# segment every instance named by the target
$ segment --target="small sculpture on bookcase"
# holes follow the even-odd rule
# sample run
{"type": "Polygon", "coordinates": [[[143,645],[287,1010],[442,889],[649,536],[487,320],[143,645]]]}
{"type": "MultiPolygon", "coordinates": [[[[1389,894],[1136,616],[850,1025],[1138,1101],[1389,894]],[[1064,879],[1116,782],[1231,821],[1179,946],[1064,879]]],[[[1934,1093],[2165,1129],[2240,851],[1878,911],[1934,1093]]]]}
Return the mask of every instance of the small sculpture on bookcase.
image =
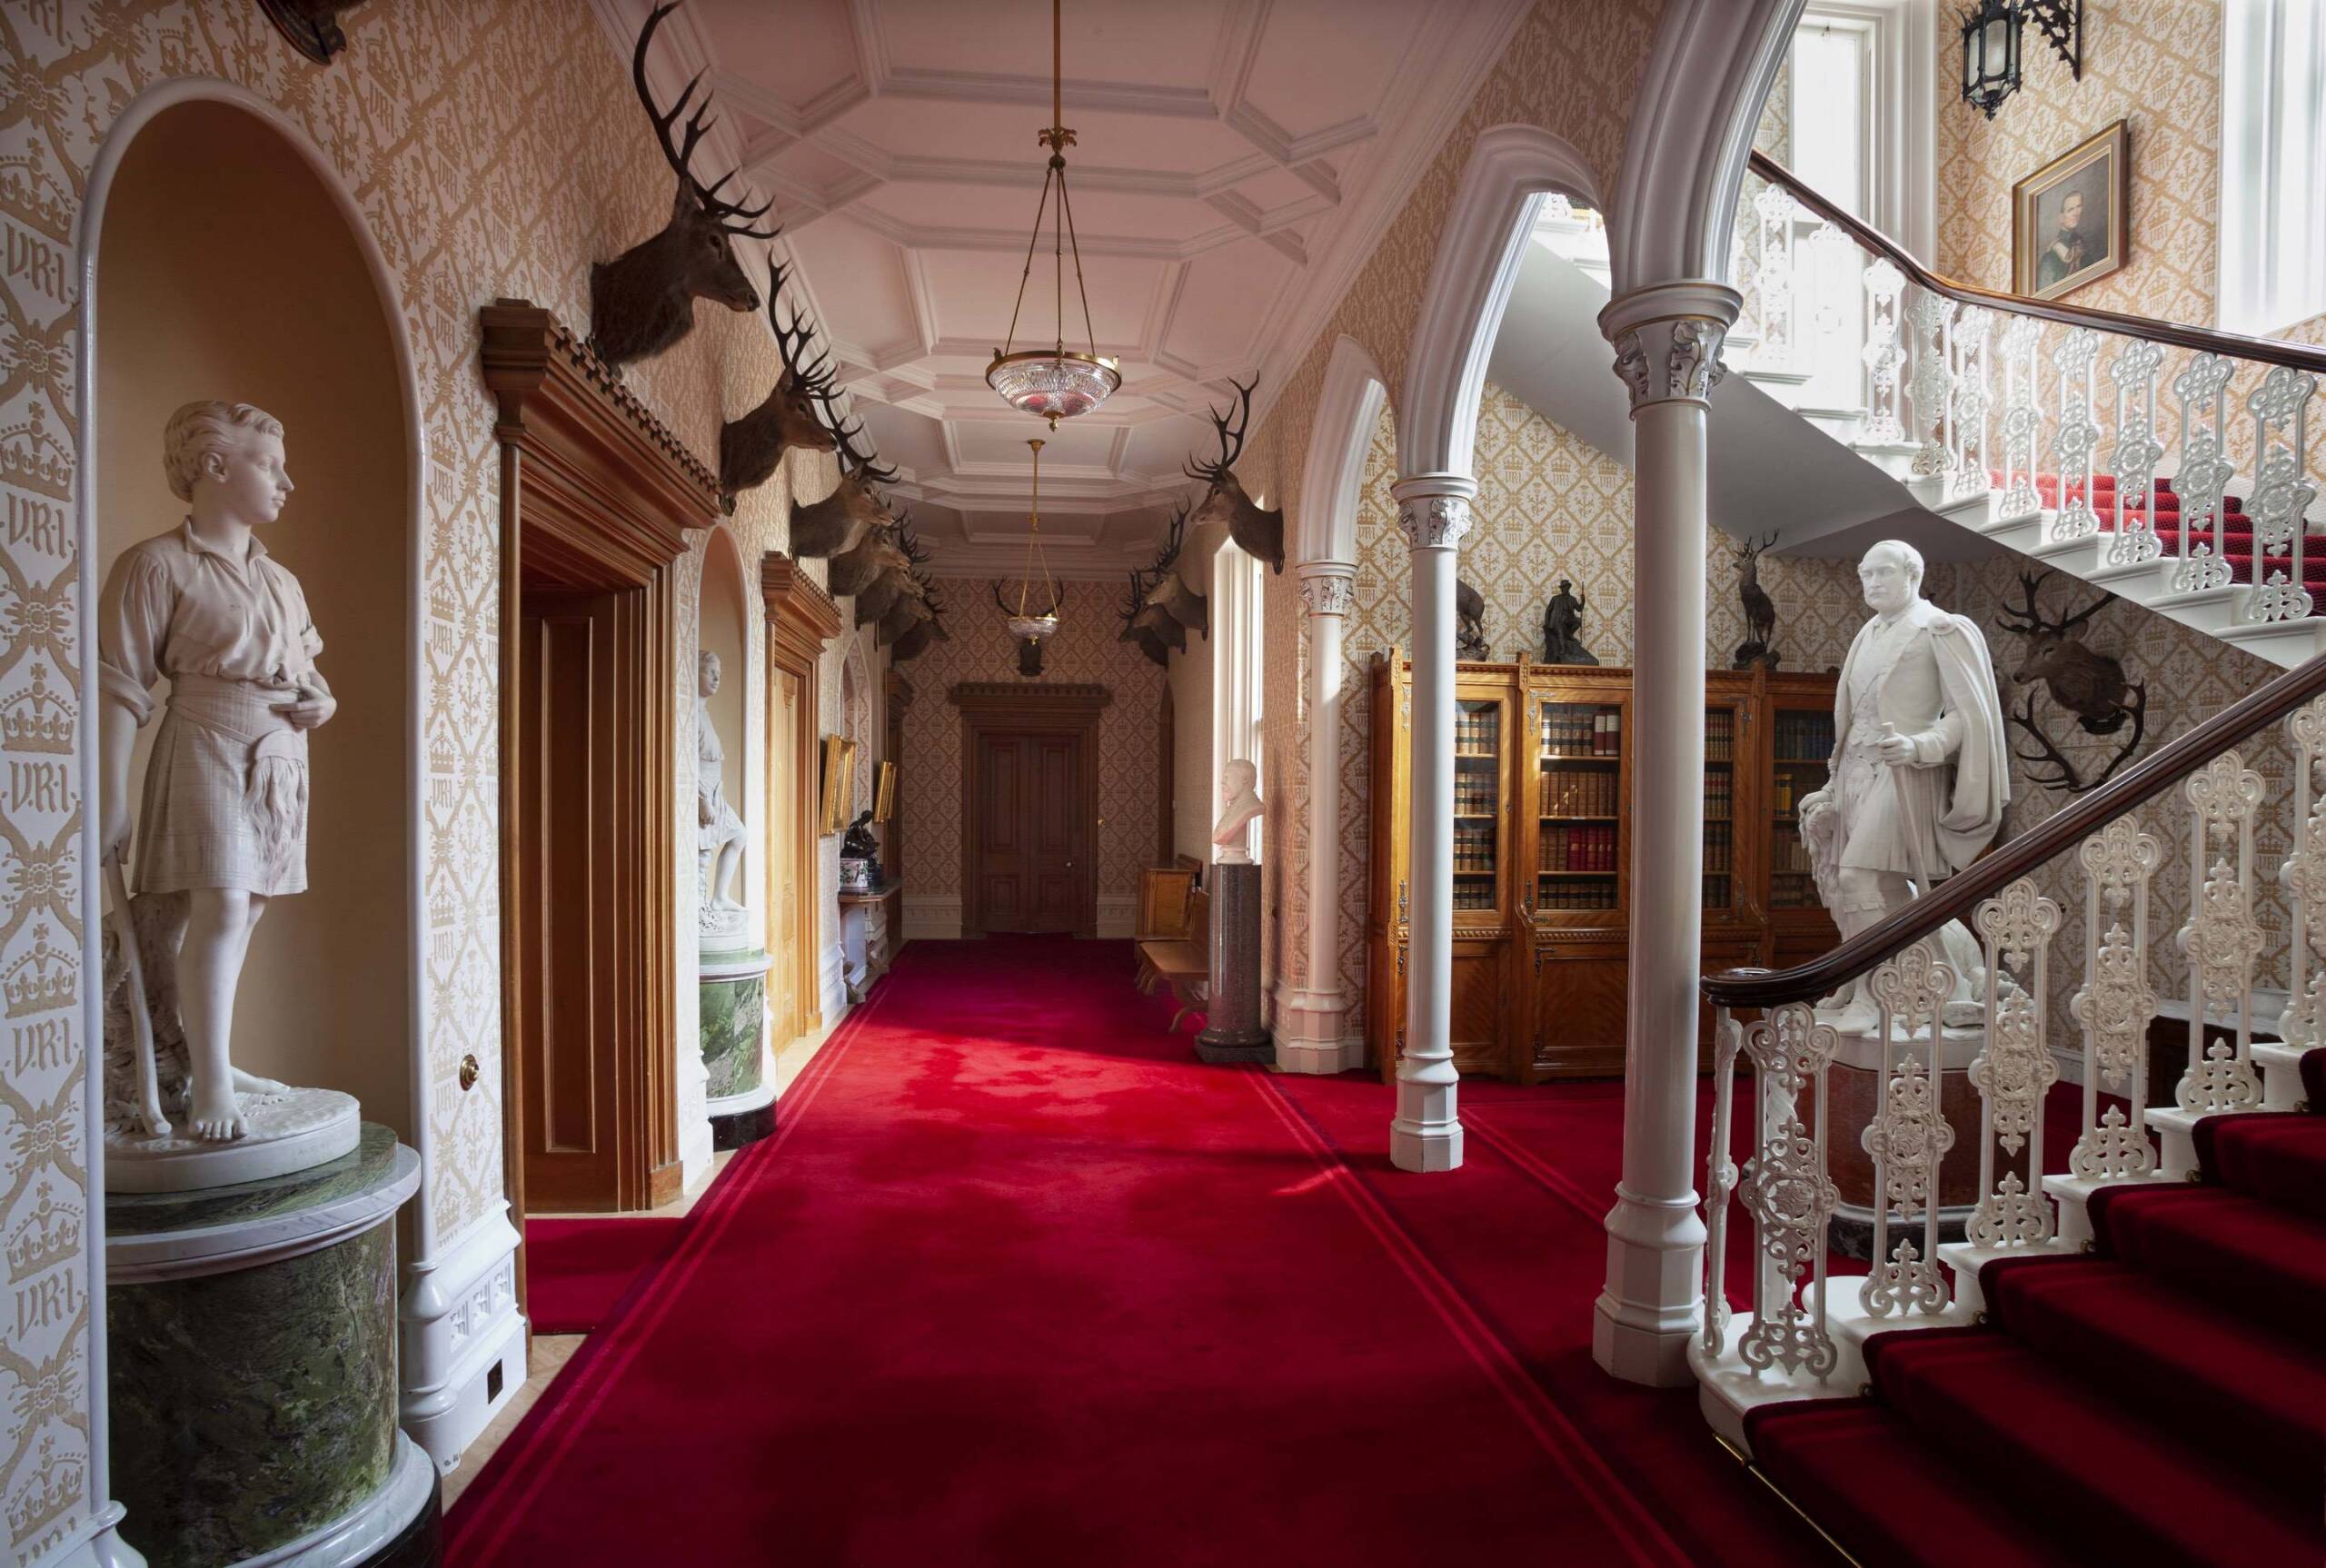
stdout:
{"type": "Polygon", "coordinates": [[[1479,590],[1457,579],[1456,589],[1456,630],[1455,641],[1458,659],[1476,661],[1488,661],[1492,656],[1483,630],[1485,602],[1479,590]]]}
{"type": "Polygon", "coordinates": [[[1561,579],[1556,594],[1547,601],[1544,620],[1544,663],[1585,666],[1598,666],[1600,660],[1583,646],[1580,636],[1583,612],[1587,606],[1586,597],[1574,591],[1571,580],[1561,579]]]}
{"type": "Polygon", "coordinates": [[[1756,541],[1747,535],[1735,552],[1740,570],[1739,593],[1747,631],[1746,639],[1735,650],[1731,668],[1741,670],[1759,666],[1774,671],[1782,659],[1774,645],[1775,608],[1770,596],[1758,583],[1757,561],[1760,555],[1775,542],[1776,533],[1773,531],[1765,541],[1756,541]]]}

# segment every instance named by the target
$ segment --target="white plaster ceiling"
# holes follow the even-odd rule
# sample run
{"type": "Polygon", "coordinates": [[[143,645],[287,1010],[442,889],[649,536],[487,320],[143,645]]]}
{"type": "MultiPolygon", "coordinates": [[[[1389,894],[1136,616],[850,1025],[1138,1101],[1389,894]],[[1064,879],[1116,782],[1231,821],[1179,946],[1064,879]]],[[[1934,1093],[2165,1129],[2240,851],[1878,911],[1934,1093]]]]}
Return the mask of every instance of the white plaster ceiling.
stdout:
{"type": "MultiPolygon", "coordinates": [[[[1148,553],[1174,498],[1191,488],[1179,467],[1215,440],[1204,411],[1257,373],[1255,428],[1506,42],[1527,0],[1066,0],[1063,61],[1069,184],[1098,351],[1120,359],[1124,385],[1102,409],[1048,432],[991,393],[982,372],[1008,330],[1045,167],[1035,136],[1049,117],[1050,6],[1039,0],[689,0],[658,35],[650,76],[666,105],[697,68],[716,94],[721,122],[697,159],[706,175],[739,163],[744,183],[774,200],[799,297],[820,323],[857,413],[904,481],[895,487],[949,571],[1004,571],[1022,558],[1031,436],[1044,435],[1042,533],[1058,571],[1108,579],[1148,553]]],[[[1056,335],[1047,247],[1038,258],[1016,346],[1038,346],[1056,335]]],[[[626,59],[647,0],[594,0],[626,59]]],[[[1069,269],[1069,346],[1082,335],[1069,269]]]]}

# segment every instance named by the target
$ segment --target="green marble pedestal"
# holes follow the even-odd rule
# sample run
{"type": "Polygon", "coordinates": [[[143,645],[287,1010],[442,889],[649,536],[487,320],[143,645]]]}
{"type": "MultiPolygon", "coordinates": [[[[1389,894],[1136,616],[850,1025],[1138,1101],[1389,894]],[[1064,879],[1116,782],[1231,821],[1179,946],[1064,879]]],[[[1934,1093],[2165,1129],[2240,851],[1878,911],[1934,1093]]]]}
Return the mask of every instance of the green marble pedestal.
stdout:
{"type": "Polygon", "coordinates": [[[225,1568],[238,1564],[310,1568],[402,1568],[437,1561],[434,1467],[397,1426],[395,1211],[418,1186],[419,1158],[385,1127],[366,1123],[354,1153],[287,1176],[180,1194],[109,1195],[106,1206],[108,1380],[113,1493],[128,1509],[120,1534],[155,1568],[225,1568]]]}
{"type": "Polygon", "coordinates": [[[764,1077],[765,985],[770,958],[764,951],[703,951],[699,967],[701,1047],[707,1075],[708,1107],[714,1150],[739,1147],[770,1135],[775,1126],[775,1094],[764,1077]]]}

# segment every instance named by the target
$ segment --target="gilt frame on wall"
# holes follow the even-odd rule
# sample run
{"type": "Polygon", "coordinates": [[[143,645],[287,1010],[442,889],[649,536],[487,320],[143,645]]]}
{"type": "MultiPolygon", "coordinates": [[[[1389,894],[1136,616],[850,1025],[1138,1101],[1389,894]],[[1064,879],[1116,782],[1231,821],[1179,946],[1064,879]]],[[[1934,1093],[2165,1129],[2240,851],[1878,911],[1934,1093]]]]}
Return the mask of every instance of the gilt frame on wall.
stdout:
{"type": "Polygon", "coordinates": [[[873,822],[885,825],[893,817],[897,779],[897,765],[891,761],[883,760],[876,764],[873,809],[873,822]]]}
{"type": "Polygon", "coordinates": [[[2128,260],[2131,188],[2128,122],[2120,119],[2013,185],[2013,292],[2027,298],[2054,300],[2122,269],[2128,260]]]}
{"type": "Polygon", "coordinates": [[[839,735],[828,734],[822,738],[820,811],[820,834],[826,837],[840,832],[851,819],[853,769],[857,742],[839,735]]]}

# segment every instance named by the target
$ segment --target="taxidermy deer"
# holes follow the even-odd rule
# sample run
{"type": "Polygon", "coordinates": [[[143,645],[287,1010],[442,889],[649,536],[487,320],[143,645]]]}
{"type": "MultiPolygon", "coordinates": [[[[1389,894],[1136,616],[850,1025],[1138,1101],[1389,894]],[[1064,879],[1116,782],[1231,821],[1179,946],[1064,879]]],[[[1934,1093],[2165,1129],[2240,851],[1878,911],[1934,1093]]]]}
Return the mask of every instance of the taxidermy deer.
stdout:
{"type": "Polygon", "coordinates": [[[912,552],[908,520],[900,514],[897,522],[872,530],[853,548],[830,559],[827,587],[832,595],[861,597],[883,577],[903,575],[926,557],[912,552]]]}
{"type": "Polygon", "coordinates": [[[886,613],[880,617],[877,623],[881,640],[892,644],[916,625],[929,620],[937,613],[933,585],[916,572],[886,613]]]}
{"type": "Polygon", "coordinates": [[[1757,561],[1760,555],[1775,542],[1776,533],[1773,531],[1765,541],[1756,542],[1748,535],[1735,552],[1740,569],[1740,598],[1747,630],[1747,639],[1736,648],[1731,666],[1742,670],[1762,662],[1774,670],[1779,660],[1774,649],[1775,610],[1772,599],[1758,584],[1757,561]]]}
{"type": "Polygon", "coordinates": [[[1129,585],[1126,600],[1120,610],[1124,625],[1118,640],[1137,643],[1144,654],[1159,666],[1168,668],[1169,649],[1163,638],[1139,622],[1148,592],[1151,585],[1147,573],[1140,570],[1129,572],[1129,585]]]}
{"type": "Polygon", "coordinates": [[[632,58],[633,86],[653,124],[664,154],[680,179],[670,220],[661,232],[608,263],[593,264],[591,273],[592,347],[603,362],[616,367],[662,353],[692,330],[694,300],[705,298],[738,313],[754,311],[760,302],[731,250],[734,238],[772,239],[780,230],[755,227],[770,204],[749,208],[718,194],[736,175],[732,170],[707,187],[691,173],[691,157],[711,124],[708,92],[686,120],[681,141],[674,144],[671,130],[688,108],[702,78],[699,72],[667,114],[659,109],[646,81],[646,61],[652,36],[680,0],[668,0],[651,12],[637,41],[632,58]]]}
{"type": "Polygon", "coordinates": [[[2127,680],[2121,660],[2088,649],[2076,630],[2111,600],[2104,590],[2085,609],[2056,619],[2043,614],[2038,598],[2050,572],[2020,573],[2025,603],[2003,607],[2002,628],[2027,640],[2013,679],[2020,685],[2042,684],[2055,705],[2074,715],[2079,728],[2091,735],[2113,736],[2131,722],[2132,731],[2096,777],[2085,780],[2073,760],[2037,727],[2034,719],[2034,690],[2029,690],[2023,710],[2010,712],[2009,719],[2036,742],[2036,753],[2016,752],[2023,763],[2051,769],[2050,774],[2031,776],[2041,787],[2082,794],[2105,781],[2132,754],[2144,736],[2146,685],[2127,680]]]}
{"type": "Polygon", "coordinates": [[[1231,468],[1240,456],[1248,423],[1250,396],[1257,377],[1250,383],[1233,382],[1238,395],[1233,422],[1216,408],[1209,412],[1219,440],[1221,455],[1217,461],[1191,462],[1184,470],[1190,477],[1206,481],[1208,488],[1192,513],[1196,527],[1224,522],[1233,541],[1247,554],[1268,564],[1274,572],[1280,573],[1284,565],[1283,510],[1263,511],[1249,499],[1231,468]]]}
{"type": "MultiPolygon", "coordinates": [[[[1043,655],[1046,640],[1028,638],[1018,640],[1019,670],[1022,677],[1036,678],[1043,674],[1043,655]]],[[[997,581],[991,585],[994,599],[1005,620],[1017,615],[1019,611],[1005,599],[1000,581],[997,581]]],[[[1049,609],[1053,612],[1063,606],[1067,594],[1064,581],[1056,581],[1052,587],[1052,598],[1049,609]]]]}
{"type": "Polygon", "coordinates": [[[1176,512],[1167,531],[1167,539],[1155,562],[1148,570],[1144,601],[1132,624],[1160,637],[1172,650],[1185,650],[1187,631],[1208,634],[1208,600],[1187,585],[1175,568],[1183,549],[1190,511],[1184,506],[1176,512]]]}
{"type": "Polygon", "coordinates": [[[795,557],[833,557],[854,548],[870,531],[891,521],[885,501],[875,486],[895,483],[900,476],[896,470],[877,464],[871,453],[859,450],[855,442],[864,432],[835,416],[831,422],[842,468],[841,481],[830,496],[793,510],[790,540],[795,557]]]}
{"type": "Polygon", "coordinates": [[[725,510],[731,514],[740,492],[760,486],[772,477],[787,450],[832,451],[837,439],[818,416],[817,402],[835,396],[829,354],[819,355],[812,364],[802,362],[815,323],[800,316],[788,330],[778,316],[778,299],[786,281],[785,270],[770,256],[767,309],[783,369],[770,394],[750,412],[722,424],[720,444],[720,485],[725,510]]]}
{"type": "MultiPolygon", "coordinates": [[[[893,530],[886,531],[886,545],[894,545],[897,559],[891,561],[884,545],[873,546],[881,551],[881,568],[854,597],[854,624],[859,628],[876,623],[912,584],[914,570],[926,563],[929,556],[912,533],[908,521],[901,519],[893,530]]],[[[850,557],[844,555],[832,559],[835,574],[850,557]]]]}

